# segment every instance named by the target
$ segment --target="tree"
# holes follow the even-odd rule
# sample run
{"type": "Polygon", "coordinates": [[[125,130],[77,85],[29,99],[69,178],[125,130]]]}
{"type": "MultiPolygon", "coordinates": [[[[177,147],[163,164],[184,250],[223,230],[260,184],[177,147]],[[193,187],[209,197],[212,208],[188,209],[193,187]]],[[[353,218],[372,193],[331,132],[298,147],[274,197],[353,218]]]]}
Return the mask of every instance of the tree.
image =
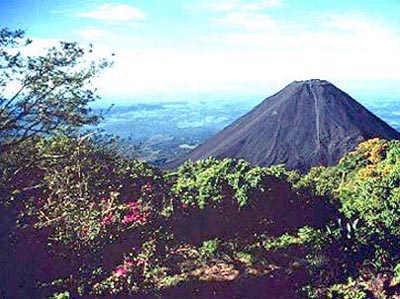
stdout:
{"type": "Polygon", "coordinates": [[[26,55],[27,46],[33,42],[26,38],[24,31],[5,28],[0,30],[0,161],[1,171],[0,188],[9,192],[2,193],[3,197],[7,195],[9,200],[11,194],[17,188],[25,188],[29,183],[25,176],[21,185],[20,178],[23,170],[32,169],[36,162],[45,158],[44,151],[34,147],[39,138],[46,138],[60,134],[72,136],[80,132],[83,126],[97,123],[99,116],[93,114],[88,105],[92,101],[97,100],[96,91],[91,84],[91,80],[105,68],[111,65],[107,59],[96,60],[91,58],[93,52],[91,44],[88,48],[83,48],[76,43],[62,42],[48,49],[44,55],[32,56],[26,55]]]}
{"type": "Polygon", "coordinates": [[[15,146],[33,138],[38,135],[48,136],[60,133],[70,134],[76,132],[84,125],[97,123],[98,117],[91,114],[87,104],[98,98],[90,84],[93,77],[110,64],[106,59],[100,59],[99,61],[87,60],[86,55],[92,53],[91,45],[87,50],[76,43],[68,42],[62,42],[57,46],[50,47],[45,55],[32,57],[24,55],[24,48],[32,42],[24,37],[24,32],[20,30],[10,30],[4,27],[0,32],[0,153],[5,153],[9,151],[15,146]]]}
{"type": "Polygon", "coordinates": [[[44,140],[60,135],[73,137],[79,135],[83,126],[97,123],[99,119],[88,107],[89,103],[98,98],[90,81],[111,63],[104,59],[91,59],[92,47],[84,48],[75,43],[62,42],[48,49],[44,55],[30,56],[26,55],[31,40],[25,38],[25,31],[2,28],[0,32],[0,224],[1,228],[0,241],[0,296],[7,298],[39,298],[34,291],[35,281],[31,274],[35,266],[27,257],[31,257],[29,253],[25,254],[28,242],[24,237],[23,232],[20,228],[23,218],[25,201],[43,188],[45,170],[39,164],[51,159],[61,158],[50,154],[44,140]]]}

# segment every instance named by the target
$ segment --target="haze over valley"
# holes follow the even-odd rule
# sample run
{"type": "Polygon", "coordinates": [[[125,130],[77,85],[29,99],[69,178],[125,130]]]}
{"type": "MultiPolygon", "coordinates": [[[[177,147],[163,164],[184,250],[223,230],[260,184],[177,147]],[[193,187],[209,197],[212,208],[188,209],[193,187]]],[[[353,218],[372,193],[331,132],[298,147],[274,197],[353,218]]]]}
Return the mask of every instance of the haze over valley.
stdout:
{"type": "MultiPolygon", "coordinates": [[[[211,136],[218,132],[241,116],[248,112],[267,97],[273,94],[276,90],[267,94],[249,95],[245,96],[225,95],[216,96],[210,95],[196,96],[188,95],[186,101],[180,96],[178,101],[173,101],[174,97],[161,97],[158,102],[156,97],[150,101],[142,98],[132,100],[133,104],[127,104],[128,100],[122,105],[116,105],[107,111],[108,104],[103,104],[103,108],[97,108],[96,111],[104,110],[104,119],[99,126],[105,133],[116,135],[120,137],[125,150],[131,151],[135,155],[153,164],[161,165],[177,156],[188,152],[211,136]]],[[[400,96],[369,96],[359,91],[360,97],[353,97],[368,109],[396,129],[400,131],[400,96]]],[[[103,103],[109,103],[114,101],[108,100],[103,103]]],[[[379,94],[379,90],[373,93],[379,94]]],[[[383,94],[388,92],[383,90],[383,94]]]]}

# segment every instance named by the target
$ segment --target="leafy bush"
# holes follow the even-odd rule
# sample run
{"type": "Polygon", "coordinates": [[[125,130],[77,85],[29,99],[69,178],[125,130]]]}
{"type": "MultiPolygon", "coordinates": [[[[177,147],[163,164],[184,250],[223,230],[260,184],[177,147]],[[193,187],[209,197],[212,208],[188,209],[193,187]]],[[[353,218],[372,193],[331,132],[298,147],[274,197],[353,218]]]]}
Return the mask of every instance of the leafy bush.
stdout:
{"type": "MultiPolygon", "coordinates": [[[[331,181],[335,183],[333,187],[329,187],[330,200],[337,203],[340,214],[336,221],[328,223],[324,233],[326,240],[325,246],[321,252],[329,262],[329,267],[319,267],[314,274],[315,278],[322,276],[330,278],[322,284],[339,283],[340,287],[330,289],[340,298],[366,298],[365,290],[373,289],[371,285],[375,284],[383,273],[391,273],[390,277],[394,276],[395,267],[399,260],[398,250],[399,236],[399,201],[398,194],[400,162],[399,157],[400,145],[398,141],[386,141],[378,139],[372,139],[364,143],[361,143],[356,150],[343,157],[338,165],[325,170],[320,168],[320,173],[324,178],[327,173],[332,173],[331,181]],[[341,291],[339,290],[347,279],[357,278],[366,271],[372,275],[365,283],[370,287],[364,288],[357,282],[341,291]]],[[[388,295],[378,295],[379,292],[385,292],[390,288],[382,286],[380,290],[370,291],[380,298],[389,298],[388,295]]],[[[320,192],[318,182],[310,185],[316,192],[320,192]]],[[[321,178],[317,177],[311,181],[317,182],[321,178]]]]}
{"type": "Polygon", "coordinates": [[[277,235],[297,228],[307,224],[315,224],[327,216],[328,206],[323,202],[322,198],[310,196],[293,187],[293,183],[298,179],[298,173],[285,170],[284,166],[275,166],[267,168],[259,167],[252,167],[248,162],[241,160],[224,159],[220,161],[212,158],[194,163],[188,162],[170,175],[172,186],[171,190],[176,199],[173,227],[177,236],[196,242],[212,238],[224,238],[236,236],[250,236],[254,234],[266,232],[277,235]],[[314,211],[316,205],[320,208],[317,216],[314,211]]]}

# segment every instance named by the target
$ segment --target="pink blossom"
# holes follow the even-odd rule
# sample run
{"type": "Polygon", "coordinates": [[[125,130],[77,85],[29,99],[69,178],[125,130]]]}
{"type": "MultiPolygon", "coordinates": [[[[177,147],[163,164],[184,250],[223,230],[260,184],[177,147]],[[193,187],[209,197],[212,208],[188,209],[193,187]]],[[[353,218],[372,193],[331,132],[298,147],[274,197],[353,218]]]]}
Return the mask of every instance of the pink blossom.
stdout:
{"type": "Polygon", "coordinates": [[[110,214],[105,217],[104,218],[101,223],[106,226],[110,224],[115,221],[115,216],[111,214],[110,214]]]}
{"type": "Polygon", "coordinates": [[[122,266],[117,268],[113,271],[113,276],[118,277],[124,276],[128,273],[128,269],[125,267],[122,266]]]}
{"type": "Polygon", "coordinates": [[[131,260],[126,260],[125,263],[125,265],[129,266],[133,266],[134,264],[135,263],[131,260]]]}
{"type": "Polygon", "coordinates": [[[146,186],[147,191],[150,191],[148,192],[152,191],[152,186],[149,182],[146,186]]]}
{"type": "Polygon", "coordinates": [[[151,183],[146,183],[148,184],[143,185],[141,189],[144,193],[144,191],[150,192],[152,191],[152,187],[151,183]]]}
{"type": "Polygon", "coordinates": [[[130,214],[125,216],[124,217],[122,221],[123,224],[128,224],[134,222],[136,219],[135,215],[130,214]]]}
{"type": "Polygon", "coordinates": [[[138,259],[137,264],[138,265],[144,265],[145,264],[145,260],[143,259],[138,259]]]}
{"type": "Polygon", "coordinates": [[[88,232],[88,228],[86,227],[82,228],[82,229],[78,234],[80,238],[81,236],[81,238],[86,236],[88,232]]]}
{"type": "Polygon", "coordinates": [[[184,209],[187,209],[188,207],[188,205],[187,204],[183,204],[180,206],[184,209]]]}
{"type": "Polygon", "coordinates": [[[129,224],[135,222],[144,223],[146,220],[146,215],[142,215],[140,212],[139,207],[140,209],[140,203],[133,201],[132,202],[128,202],[127,204],[130,208],[130,212],[128,214],[123,217],[122,223],[125,224],[129,224]]]}
{"type": "Polygon", "coordinates": [[[132,209],[136,209],[137,207],[137,202],[133,201],[129,202],[126,204],[132,209]]]}

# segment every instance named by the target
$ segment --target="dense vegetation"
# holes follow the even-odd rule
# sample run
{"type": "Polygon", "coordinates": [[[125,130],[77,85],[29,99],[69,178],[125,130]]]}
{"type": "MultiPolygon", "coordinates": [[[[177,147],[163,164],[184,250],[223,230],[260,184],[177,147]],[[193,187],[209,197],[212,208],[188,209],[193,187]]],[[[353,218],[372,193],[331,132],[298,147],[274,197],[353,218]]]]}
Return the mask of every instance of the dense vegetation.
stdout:
{"type": "Polygon", "coordinates": [[[112,139],[96,134],[82,132],[82,126],[97,122],[86,105],[96,97],[87,86],[88,81],[108,63],[89,63],[84,59],[86,51],[75,44],[63,43],[44,56],[26,59],[14,49],[24,45],[22,32],[3,29],[1,35],[0,80],[4,88],[0,100],[0,132],[1,266],[0,289],[2,298],[300,298],[399,298],[400,268],[399,241],[400,237],[400,142],[373,139],[359,145],[357,149],[343,157],[336,167],[315,167],[305,175],[285,170],[284,166],[254,167],[244,160],[225,159],[221,161],[212,158],[194,163],[187,162],[175,171],[164,172],[135,159],[126,159],[117,153],[112,139]],[[10,97],[6,87],[14,80],[19,82],[20,90],[10,97]]]}

